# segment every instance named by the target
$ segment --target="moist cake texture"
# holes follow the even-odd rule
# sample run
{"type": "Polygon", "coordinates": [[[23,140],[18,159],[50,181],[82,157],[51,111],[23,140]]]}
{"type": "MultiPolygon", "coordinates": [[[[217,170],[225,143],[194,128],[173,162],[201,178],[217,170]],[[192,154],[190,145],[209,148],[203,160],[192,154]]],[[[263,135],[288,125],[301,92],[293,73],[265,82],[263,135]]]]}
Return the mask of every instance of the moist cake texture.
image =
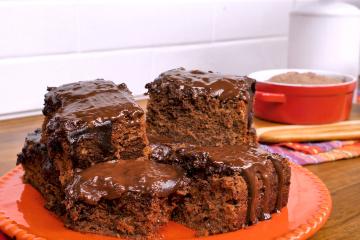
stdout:
{"type": "Polygon", "coordinates": [[[182,191],[183,195],[177,194],[173,199],[175,207],[170,218],[174,221],[196,230],[196,236],[205,236],[239,230],[245,226],[247,213],[248,196],[246,183],[240,175],[235,174],[231,176],[225,176],[215,175],[204,177],[191,177],[189,183],[182,191]]]}
{"type": "Polygon", "coordinates": [[[174,207],[170,200],[171,196],[175,194],[183,186],[186,181],[183,170],[175,166],[157,163],[143,158],[131,161],[122,160],[99,163],[76,174],[73,179],[66,188],[66,208],[68,213],[66,216],[66,225],[70,228],[81,231],[89,232],[102,233],[109,235],[114,235],[138,237],[145,236],[151,237],[160,227],[168,222],[172,211],[174,207]]]}
{"type": "Polygon", "coordinates": [[[25,173],[23,177],[24,182],[30,184],[36,188],[42,195],[45,199],[45,207],[50,210],[60,215],[64,214],[64,206],[62,202],[64,198],[64,193],[58,177],[59,177],[58,171],[55,168],[52,161],[48,158],[47,152],[46,145],[40,142],[41,136],[41,129],[36,129],[33,133],[29,133],[25,139],[25,143],[21,153],[18,154],[17,165],[21,164],[24,169],[25,173]]]}
{"type": "Polygon", "coordinates": [[[216,147],[202,147],[192,145],[159,143],[161,144],[152,144],[152,150],[151,159],[158,162],[181,166],[186,172],[194,187],[188,191],[194,194],[189,194],[180,201],[173,216],[175,220],[206,234],[212,234],[230,231],[271,218],[271,213],[279,211],[287,204],[290,181],[290,168],[286,159],[278,155],[269,153],[259,148],[245,145],[216,147]],[[232,186],[232,190],[237,189],[233,192],[221,190],[216,187],[210,187],[215,179],[223,182],[221,186],[232,186]],[[223,214],[223,209],[227,209],[227,214],[223,214]],[[237,183],[243,186],[236,189],[237,183]],[[234,226],[231,230],[228,226],[234,226]],[[208,191],[201,190],[206,188],[208,191]]]}
{"type": "Polygon", "coordinates": [[[150,96],[147,107],[147,115],[146,119],[148,135],[156,137],[167,137],[169,141],[180,142],[184,142],[207,146],[219,145],[256,144],[256,136],[255,131],[252,127],[253,112],[252,108],[253,102],[253,96],[255,89],[255,80],[245,77],[229,75],[222,75],[211,72],[203,72],[198,70],[188,71],[182,68],[179,68],[162,73],[157,79],[145,86],[148,90],[147,94],[150,96]]]}
{"type": "Polygon", "coordinates": [[[45,118],[43,125],[43,136],[41,142],[47,145],[49,157],[53,160],[57,169],[60,173],[60,180],[63,185],[73,174],[73,169],[77,168],[84,169],[95,163],[116,159],[135,159],[148,155],[148,141],[146,137],[145,122],[145,117],[144,112],[141,108],[134,100],[130,92],[127,88],[125,84],[115,85],[112,81],[96,80],[94,81],[86,81],[73,83],[54,88],[48,88],[48,92],[45,96],[45,105],[43,111],[45,118]]]}

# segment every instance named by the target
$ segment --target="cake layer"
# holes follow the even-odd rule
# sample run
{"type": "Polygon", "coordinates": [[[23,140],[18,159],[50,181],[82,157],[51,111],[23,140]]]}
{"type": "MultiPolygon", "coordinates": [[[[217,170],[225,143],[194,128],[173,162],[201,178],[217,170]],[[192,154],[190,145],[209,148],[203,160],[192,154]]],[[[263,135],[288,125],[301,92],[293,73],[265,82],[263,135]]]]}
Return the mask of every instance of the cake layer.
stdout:
{"type": "Polygon", "coordinates": [[[235,174],[232,176],[221,176],[216,174],[208,177],[191,177],[189,183],[182,191],[182,195],[178,194],[171,200],[176,206],[171,215],[172,220],[185,225],[197,231],[197,236],[203,236],[239,230],[246,225],[248,197],[247,185],[242,176],[235,174]]]}
{"type": "Polygon", "coordinates": [[[61,216],[64,212],[64,206],[61,201],[64,200],[64,193],[59,180],[59,174],[48,157],[47,152],[46,146],[40,142],[41,136],[41,129],[37,129],[32,133],[28,134],[25,140],[25,143],[21,153],[18,156],[17,161],[17,165],[21,164],[24,169],[25,173],[23,177],[24,182],[32,185],[41,193],[45,200],[45,207],[61,216]]]}
{"type": "MultiPolygon", "coordinates": [[[[271,218],[271,213],[278,211],[286,205],[288,199],[290,180],[290,168],[287,160],[279,155],[269,153],[259,148],[255,147],[242,145],[238,146],[208,147],[201,147],[193,145],[177,144],[168,144],[162,143],[152,145],[153,150],[151,155],[151,159],[158,162],[181,166],[186,172],[188,177],[192,179],[207,179],[210,177],[232,177],[236,176],[240,177],[246,182],[247,188],[247,192],[242,194],[247,197],[247,213],[243,225],[253,224],[261,220],[265,220],[271,218]]],[[[216,228],[216,226],[203,224],[199,222],[198,226],[194,226],[189,219],[183,219],[180,221],[199,230],[208,230],[216,228]]],[[[206,219],[212,218],[211,214],[206,219]]]]}
{"type": "Polygon", "coordinates": [[[186,180],[183,170],[179,167],[158,163],[144,159],[137,159],[139,160],[129,161],[121,160],[95,164],[89,168],[77,173],[66,189],[66,225],[70,228],[80,231],[127,237],[152,236],[163,225],[168,222],[174,206],[169,199],[186,185],[186,180]]]}
{"type": "Polygon", "coordinates": [[[49,156],[54,162],[57,169],[60,173],[60,179],[63,184],[70,179],[75,168],[85,169],[95,163],[116,159],[134,159],[145,156],[148,154],[144,112],[141,108],[134,100],[130,92],[127,88],[125,84],[115,85],[113,82],[101,80],[93,80],[73,83],[54,88],[48,88],[49,92],[45,96],[45,105],[43,111],[45,118],[43,125],[43,136],[41,141],[47,145],[49,156]]]}
{"type": "Polygon", "coordinates": [[[255,89],[255,80],[245,77],[229,75],[223,75],[210,72],[204,72],[197,70],[191,71],[187,71],[183,68],[179,68],[162,73],[156,80],[146,85],[150,98],[147,107],[147,119],[146,117],[148,135],[166,137],[171,141],[193,143],[209,146],[216,145],[231,145],[247,143],[252,144],[256,143],[256,136],[255,131],[252,127],[253,109],[252,111],[253,100],[253,96],[255,89]]]}

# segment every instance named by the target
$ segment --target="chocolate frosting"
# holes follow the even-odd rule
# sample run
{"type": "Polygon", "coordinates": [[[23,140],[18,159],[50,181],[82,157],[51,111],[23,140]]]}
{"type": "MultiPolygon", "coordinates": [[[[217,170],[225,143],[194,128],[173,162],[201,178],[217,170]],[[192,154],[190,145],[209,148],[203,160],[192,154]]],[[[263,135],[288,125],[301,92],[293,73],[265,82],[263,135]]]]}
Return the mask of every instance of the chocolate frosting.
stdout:
{"type": "Polygon", "coordinates": [[[134,100],[130,92],[124,84],[117,85],[110,81],[98,80],[92,81],[82,81],[64,85],[54,88],[48,88],[49,92],[45,96],[45,107],[43,111],[46,116],[53,116],[67,122],[65,126],[67,130],[71,130],[80,125],[100,125],[117,118],[128,117],[132,119],[136,119],[144,114],[143,110],[141,108],[134,100]]]}
{"type": "Polygon", "coordinates": [[[234,98],[241,98],[244,100],[248,100],[251,96],[253,87],[251,86],[255,84],[255,80],[247,77],[232,75],[224,75],[211,72],[205,72],[198,70],[187,71],[183,68],[178,68],[163,73],[155,80],[153,84],[147,84],[146,87],[151,91],[156,91],[156,86],[157,82],[162,81],[161,84],[169,84],[178,83],[180,89],[182,90],[186,88],[191,91],[192,91],[194,95],[201,95],[205,94],[214,97],[218,97],[223,100],[234,98]]]}
{"type": "Polygon", "coordinates": [[[201,152],[206,152],[209,156],[211,160],[214,164],[226,166],[226,167],[235,171],[240,171],[249,168],[255,164],[260,164],[265,165],[268,161],[267,157],[268,153],[263,150],[259,148],[252,147],[245,145],[228,145],[221,147],[194,147],[192,151],[201,152]]]}
{"type": "Polygon", "coordinates": [[[183,170],[175,166],[158,163],[143,159],[128,161],[122,160],[99,163],[76,174],[73,180],[66,189],[67,198],[74,200],[82,200],[89,204],[96,204],[101,198],[112,200],[120,197],[124,194],[129,192],[141,194],[148,194],[154,196],[165,197],[174,192],[182,183],[184,179],[184,175],[183,170]]]}

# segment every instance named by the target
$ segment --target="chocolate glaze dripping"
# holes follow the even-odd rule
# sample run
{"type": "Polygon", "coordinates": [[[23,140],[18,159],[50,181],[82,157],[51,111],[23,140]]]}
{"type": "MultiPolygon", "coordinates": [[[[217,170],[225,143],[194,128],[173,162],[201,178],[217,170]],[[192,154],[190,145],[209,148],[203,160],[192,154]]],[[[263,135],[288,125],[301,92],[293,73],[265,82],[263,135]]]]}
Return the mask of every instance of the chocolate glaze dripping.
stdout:
{"type": "Polygon", "coordinates": [[[153,91],[157,91],[157,81],[160,81],[162,79],[166,79],[167,82],[178,81],[182,84],[180,87],[185,88],[189,88],[197,94],[200,94],[204,92],[209,93],[213,97],[217,97],[223,100],[228,100],[232,98],[243,98],[244,101],[250,101],[252,96],[253,89],[255,80],[247,77],[232,75],[223,75],[214,73],[210,71],[209,72],[205,72],[197,70],[187,71],[183,68],[178,68],[162,73],[157,80],[152,83],[146,85],[146,88],[149,89],[149,92],[153,91]],[[248,92],[252,92],[249,94],[248,92]]]}
{"type": "Polygon", "coordinates": [[[264,187],[264,194],[263,205],[262,220],[267,220],[271,218],[270,199],[270,183],[268,174],[266,174],[266,170],[265,166],[261,166],[261,170],[260,172],[264,187]]]}
{"type": "MultiPolygon", "coordinates": [[[[207,175],[218,174],[231,175],[237,172],[243,177],[247,184],[248,190],[248,204],[247,221],[249,224],[258,222],[258,217],[256,211],[260,205],[262,212],[259,218],[263,220],[271,219],[272,208],[270,205],[270,199],[272,188],[269,172],[269,161],[272,161],[276,172],[279,177],[279,188],[282,192],[284,181],[281,162],[269,156],[267,152],[259,148],[244,145],[238,146],[213,147],[185,146],[177,144],[171,144],[167,146],[162,144],[153,145],[153,149],[152,157],[157,161],[171,163],[176,165],[180,165],[191,175],[203,173],[207,175]],[[260,190],[257,182],[257,175],[262,181],[264,187],[260,190]],[[260,193],[262,198],[260,203],[260,193]],[[259,192],[263,189],[263,193],[259,192]]],[[[280,209],[282,200],[281,191],[276,195],[276,209],[280,209]]]]}
{"type": "MultiPolygon", "coordinates": [[[[195,156],[196,165],[190,163],[190,166],[195,166],[198,168],[213,169],[214,172],[209,172],[209,174],[216,173],[227,174],[232,174],[235,172],[239,172],[244,178],[247,183],[248,189],[248,205],[247,220],[250,224],[258,222],[257,212],[256,214],[257,207],[261,205],[259,201],[259,196],[258,185],[256,181],[257,175],[258,173],[263,182],[265,189],[263,200],[264,201],[263,216],[260,217],[264,219],[269,219],[270,215],[269,203],[270,197],[270,183],[268,178],[266,165],[268,161],[266,157],[266,152],[259,149],[241,145],[243,146],[228,146],[219,148],[215,147],[196,147],[191,150],[191,147],[183,152],[185,155],[186,162],[190,161],[195,156]]],[[[184,159],[183,156],[179,159],[184,159]]]]}
{"type": "Polygon", "coordinates": [[[282,195],[284,194],[282,194],[284,187],[284,180],[283,171],[283,167],[280,161],[279,161],[275,159],[271,158],[271,160],[276,171],[278,176],[278,188],[277,197],[276,206],[275,210],[279,212],[282,207],[282,201],[283,203],[282,195]]]}
{"type": "Polygon", "coordinates": [[[248,184],[249,202],[248,206],[247,218],[250,223],[254,224],[258,222],[256,211],[256,207],[260,205],[259,200],[259,196],[258,187],[256,183],[256,174],[260,174],[260,176],[263,182],[264,188],[264,194],[262,212],[262,217],[261,215],[262,220],[267,220],[271,218],[270,207],[269,203],[270,201],[270,184],[269,177],[266,173],[266,167],[261,164],[255,164],[250,167],[243,170],[243,176],[248,184]]]}
{"type": "Polygon", "coordinates": [[[256,183],[256,173],[254,167],[252,168],[244,169],[243,174],[248,186],[248,194],[249,192],[248,201],[248,206],[247,218],[249,222],[254,224],[259,221],[258,220],[256,214],[256,207],[258,204],[258,195],[256,183]]]}

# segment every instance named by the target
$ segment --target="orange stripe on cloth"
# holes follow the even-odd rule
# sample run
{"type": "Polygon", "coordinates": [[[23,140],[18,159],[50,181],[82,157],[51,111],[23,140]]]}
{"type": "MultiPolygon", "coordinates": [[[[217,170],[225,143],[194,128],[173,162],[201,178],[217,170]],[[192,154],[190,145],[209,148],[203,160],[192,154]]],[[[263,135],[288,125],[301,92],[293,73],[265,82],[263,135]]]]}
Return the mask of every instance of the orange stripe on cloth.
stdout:
{"type": "Polygon", "coordinates": [[[354,143],[356,144],[346,145],[338,149],[334,149],[328,152],[325,152],[317,154],[323,161],[323,162],[339,160],[343,159],[347,159],[356,157],[360,156],[360,143],[354,143]]]}
{"type": "Polygon", "coordinates": [[[277,153],[286,157],[291,161],[297,164],[301,165],[316,164],[332,161],[357,157],[360,157],[360,143],[357,139],[357,141],[334,141],[326,142],[304,143],[284,143],[269,145],[260,144],[261,147],[268,151],[273,153],[277,153]],[[316,154],[314,149],[320,149],[320,151],[316,154]]]}
{"type": "Polygon", "coordinates": [[[322,151],[321,150],[319,147],[314,146],[310,146],[298,143],[294,143],[290,142],[291,143],[280,143],[277,145],[287,147],[292,149],[296,151],[299,151],[308,154],[317,154],[322,151]]]}

